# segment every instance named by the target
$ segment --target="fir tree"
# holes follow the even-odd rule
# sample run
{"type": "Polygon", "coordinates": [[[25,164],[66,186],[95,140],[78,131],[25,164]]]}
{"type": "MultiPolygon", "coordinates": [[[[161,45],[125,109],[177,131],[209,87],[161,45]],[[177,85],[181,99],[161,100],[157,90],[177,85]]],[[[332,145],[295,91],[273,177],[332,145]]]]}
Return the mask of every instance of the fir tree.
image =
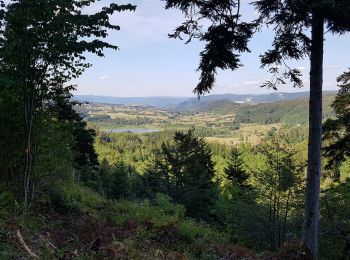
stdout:
{"type": "Polygon", "coordinates": [[[324,41],[325,27],[327,27],[327,32],[333,34],[342,34],[350,32],[350,2],[346,0],[265,0],[251,1],[259,14],[259,18],[252,22],[246,22],[241,14],[241,0],[204,1],[184,0],[166,0],[166,8],[178,8],[184,13],[186,18],[185,22],[175,30],[171,37],[182,39],[183,34],[189,37],[187,43],[196,38],[205,43],[205,49],[200,53],[201,59],[198,69],[200,73],[200,79],[194,91],[199,95],[209,92],[215,85],[217,70],[222,69],[234,70],[242,66],[240,62],[240,53],[249,52],[248,43],[254,33],[264,26],[273,27],[275,35],[271,49],[261,56],[262,67],[268,67],[274,78],[263,85],[275,89],[281,84],[286,84],[286,80],[290,80],[294,87],[303,87],[301,71],[288,66],[288,60],[299,60],[310,57],[310,81],[308,167],[307,181],[305,201],[305,208],[302,243],[308,258],[317,259],[318,249],[317,245],[320,193],[322,132],[322,100],[324,41]],[[309,31],[312,35],[307,35],[309,31]]]}
{"type": "Polygon", "coordinates": [[[156,156],[154,164],[146,170],[146,180],[152,187],[148,190],[154,190],[160,192],[164,192],[177,202],[185,205],[188,215],[198,218],[204,219],[208,219],[210,215],[210,210],[214,203],[216,195],[215,185],[213,181],[215,172],[214,168],[214,164],[211,158],[211,152],[204,140],[201,138],[194,136],[193,128],[186,133],[176,132],[171,145],[167,145],[163,143],[160,153],[156,156]]]}
{"type": "Polygon", "coordinates": [[[243,160],[241,159],[241,155],[240,151],[236,148],[233,148],[230,153],[228,164],[227,168],[225,170],[226,178],[232,182],[234,184],[243,189],[245,189],[249,187],[247,183],[248,177],[249,177],[247,173],[243,168],[244,164],[243,160]]]}
{"type": "Polygon", "coordinates": [[[336,114],[336,119],[328,119],[324,124],[324,138],[327,142],[324,148],[324,154],[330,159],[326,167],[334,170],[334,179],[339,181],[340,177],[340,169],[339,171],[340,164],[346,160],[346,158],[350,156],[350,71],[348,71],[339,76],[337,80],[339,84],[340,89],[338,94],[332,104],[332,108],[333,108],[336,114]]]}

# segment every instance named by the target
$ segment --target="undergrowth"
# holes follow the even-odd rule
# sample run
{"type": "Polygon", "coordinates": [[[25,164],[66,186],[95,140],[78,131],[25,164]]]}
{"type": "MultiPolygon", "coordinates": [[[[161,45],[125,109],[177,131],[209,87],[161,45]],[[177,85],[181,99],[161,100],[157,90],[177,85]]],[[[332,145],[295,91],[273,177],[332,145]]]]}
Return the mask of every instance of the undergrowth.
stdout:
{"type": "Polygon", "coordinates": [[[89,189],[73,183],[62,183],[53,190],[49,191],[47,198],[40,200],[47,205],[34,205],[31,214],[24,215],[14,218],[3,218],[0,229],[0,259],[10,259],[28,256],[26,252],[16,239],[15,235],[17,230],[20,230],[26,243],[31,250],[44,259],[217,259],[229,253],[227,245],[228,241],[225,236],[207,225],[185,217],[185,210],[183,206],[173,203],[166,195],[158,194],[153,202],[148,200],[140,202],[134,202],[125,200],[115,201],[107,200],[89,189]]]}

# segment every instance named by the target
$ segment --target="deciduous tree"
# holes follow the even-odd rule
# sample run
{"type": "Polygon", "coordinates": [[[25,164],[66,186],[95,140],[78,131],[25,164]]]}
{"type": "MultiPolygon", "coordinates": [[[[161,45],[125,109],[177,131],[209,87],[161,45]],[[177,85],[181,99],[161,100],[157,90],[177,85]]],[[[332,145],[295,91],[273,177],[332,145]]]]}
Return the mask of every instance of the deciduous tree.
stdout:
{"type": "Polygon", "coordinates": [[[92,14],[84,14],[84,8],[94,4],[95,0],[82,1],[78,0],[57,1],[53,0],[14,0],[7,4],[1,1],[0,14],[0,76],[1,88],[7,89],[7,95],[1,97],[16,101],[22,115],[18,119],[21,123],[24,130],[20,138],[24,163],[16,170],[24,172],[21,176],[24,208],[28,207],[35,185],[33,181],[33,169],[36,162],[36,151],[38,147],[38,133],[41,124],[40,119],[45,114],[47,106],[56,94],[55,88],[61,88],[61,93],[71,92],[75,87],[68,84],[69,81],[80,76],[84,70],[91,65],[85,61],[85,54],[89,52],[103,57],[103,50],[107,48],[117,50],[118,47],[104,41],[108,34],[109,30],[120,30],[119,26],[110,23],[110,17],[113,13],[136,9],[131,5],[120,5],[113,3],[92,14]]]}

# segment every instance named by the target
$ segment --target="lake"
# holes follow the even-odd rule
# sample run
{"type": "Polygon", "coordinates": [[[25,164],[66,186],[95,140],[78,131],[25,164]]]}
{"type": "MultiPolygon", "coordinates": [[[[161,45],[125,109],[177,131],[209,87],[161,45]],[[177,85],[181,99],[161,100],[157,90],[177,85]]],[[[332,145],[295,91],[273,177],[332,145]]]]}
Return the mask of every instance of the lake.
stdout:
{"type": "Polygon", "coordinates": [[[134,128],[136,129],[131,128],[129,129],[109,129],[105,130],[105,132],[122,133],[148,133],[159,132],[162,130],[150,129],[146,129],[134,128]]]}

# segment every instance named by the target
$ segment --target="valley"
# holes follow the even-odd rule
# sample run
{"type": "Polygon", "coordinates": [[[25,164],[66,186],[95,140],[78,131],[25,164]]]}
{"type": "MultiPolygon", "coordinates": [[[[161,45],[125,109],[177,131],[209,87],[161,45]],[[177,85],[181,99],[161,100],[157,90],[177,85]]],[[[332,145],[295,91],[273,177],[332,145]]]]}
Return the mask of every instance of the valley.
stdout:
{"type": "MultiPolygon", "coordinates": [[[[194,100],[180,103],[175,107],[169,108],[166,103],[164,107],[156,107],[144,104],[113,104],[95,103],[86,101],[76,108],[90,127],[102,131],[120,133],[142,133],[164,131],[186,131],[191,128],[195,128],[196,133],[210,142],[217,142],[232,146],[236,146],[242,143],[258,144],[268,131],[274,128],[278,129],[285,125],[299,128],[305,131],[308,118],[308,101],[305,95],[293,93],[291,96],[284,94],[285,100],[281,102],[278,98],[273,99],[265,95],[255,95],[255,103],[238,103],[222,95],[216,96],[208,96],[194,104],[194,100]],[[257,100],[261,100],[260,104],[257,100]]],[[[324,100],[325,107],[324,112],[324,120],[331,118],[334,114],[330,105],[334,97],[334,93],[326,93],[324,100]]],[[[240,96],[235,94],[235,99],[247,99],[247,95],[240,96]]],[[[160,103],[162,102],[156,99],[152,102],[160,103]]],[[[273,97],[282,97],[277,94],[273,97]]],[[[99,98],[94,99],[103,100],[103,97],[99,98]]]]}
{"type": "Polygon", "coordinates": [[[121,1],[79,0],[0,0],[0,260],[27,259],[80,260],[221,260],[350,259],[350,100],[349,37],[343,35],[350,32],[350,0],[315,1],[263,0],[249,1],[133,0],[121,1]]]}

